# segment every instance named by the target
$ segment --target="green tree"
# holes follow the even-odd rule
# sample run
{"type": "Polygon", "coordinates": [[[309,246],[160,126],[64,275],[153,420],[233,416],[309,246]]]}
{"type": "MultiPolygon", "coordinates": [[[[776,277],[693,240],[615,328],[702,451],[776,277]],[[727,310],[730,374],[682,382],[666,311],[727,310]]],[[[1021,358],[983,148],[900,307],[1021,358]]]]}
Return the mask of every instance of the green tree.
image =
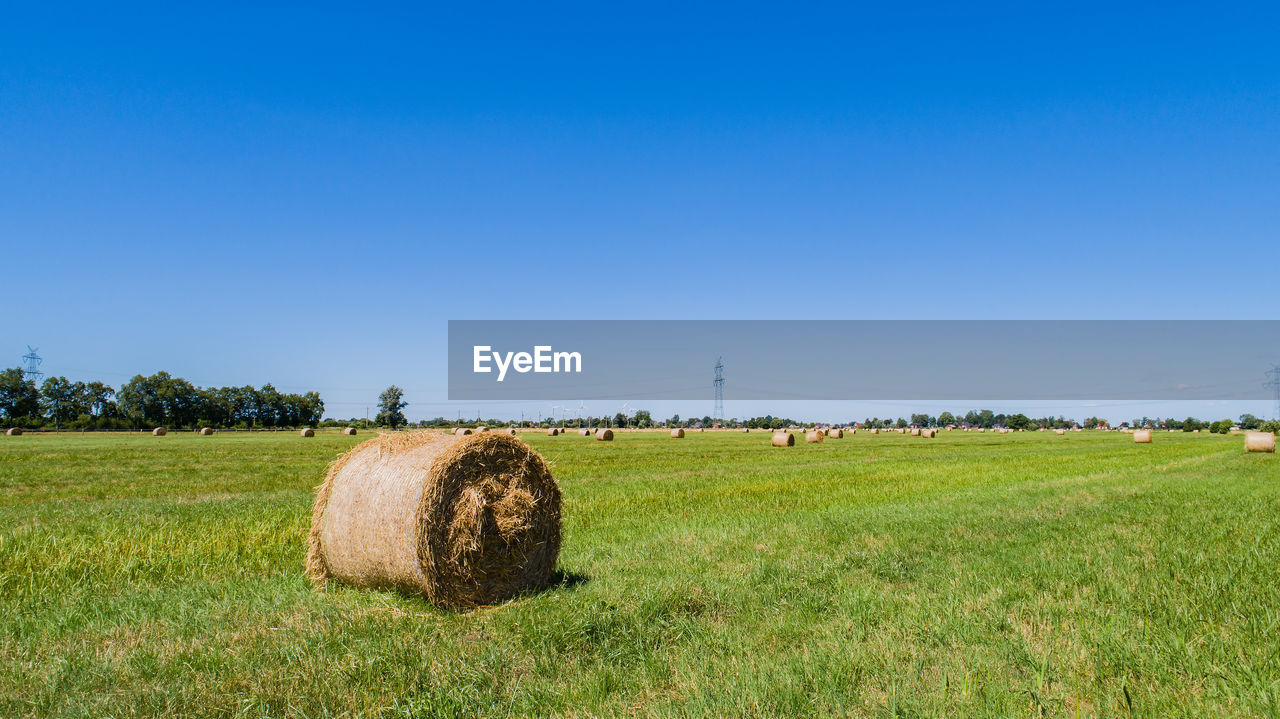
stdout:
{"type": "Polygon", "coordinates": [[[377,424],[386,425],[394,429],[408,422],[401,410],[409,405],[403,399],[403,390],[397,386],[391,385],[379,395],[378,406],[379,411],[376,418],[377,424]]]}
{"type": "Polygon", "coordinates": [[[957,424],[956,423],[956,418],[950,411],[944,411],[937,418],[938,425],[943,427],[957,424]]]}
{"type": "Polygon", "coordinates": [[[0,416],[10,419],[23,418],[33,418],[38,414],[40,401],[40,393],[33,381],[26,379],[21,369],[17,368],[11,368],[0,372],[0,416]]]}

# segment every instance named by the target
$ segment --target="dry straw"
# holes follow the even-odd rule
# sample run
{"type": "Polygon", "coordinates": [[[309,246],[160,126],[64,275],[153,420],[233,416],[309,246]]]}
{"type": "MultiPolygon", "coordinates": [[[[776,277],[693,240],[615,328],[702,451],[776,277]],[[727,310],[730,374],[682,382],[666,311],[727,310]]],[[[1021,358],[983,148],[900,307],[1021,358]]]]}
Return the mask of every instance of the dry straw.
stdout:
{"type": "Polygon", "coordinates": [[[842,439],[844,437],[844,433],[843,428],[832,428],[828,430],[827,435],[832,438],[838,439],[842,439]]]}
{"type": "Polygon", "coordinates": [[[677,428],[670,431],[670,438],[685,438],[685,433],[682,428],[677,428]]]}
{"type": "Polygon", "coordinates": [[[1250,431],[1246,433],[1245,442],[1245,449],[1249,452],[1256,452],[1275,453],[1275,436],[1272,432],[1254,431],[1250,431]]]}
{"type": "Polygon", "coordinates": [[[19,427],[11,427],[5,431],[6,436],[19,436],[23,434],[23,430],[19,427]]]}
{"type": "Polygon", "coordinates": [[[462,427],[454,429],[454,436],[461,436],[470,435],[474,432],[469,428],[460,428],[462,427]]]}
{"type": "Polygon", "coordinates": [[[933,428],[928,428],[920,430],[920,436],[924,438],[933,438],[936,436],[937,430],[933,428]]]}
{"type": "Polygon", "coordinates": [[[357,435],[357,430],[353,427],[347,427],[342,430],[344,435],[357,435]]]}
{"type": "Polygon", "coordinates": [[[315,437],[315,431],[310,428],[303,428],[299,433],[301,437],[315,437]]]}
{"type": "Polygon", "coordinates": [[[911,436],[920,436],[921,434],[921,429],[919,428],[911,428],[910,433],[911,436]]]}
{"type": "Polygon", "coordinates": [[[361,443],[332,464],[316,498],[308,545],[307,572],[319,586],[333,579],[356,587],[393,588],[421,596],[441,607],[462,608],[495,604],[528,590],[547,586],[556,564],[561,540],[561,493],[544,459],[517,438],[498,433],[457,437],[424,431],[375,437],[361,443]]]}
{"type": "Polygon", "coordinates": [[[790,447],[795,445],[795,438],[792,433],[785,431],[778,431],[773,433],[771,440],[771,445],[777,447],[790,447]]]}
{"type": "Polygon", "coordinates": [[[591,429],[583,428],[578,430],[578,434],[581,436],[587,437],[592,435],[591,429]]]}
{"type": "Polygon", "coordinates": [[[1054,430],[1056,434],[1061,436],[1066,434],[1066,430],[1061,428],[1059,428],[1054,430]]]}
{"type": "Polygon", "coordinates": [[[480,425],[475,428],[475,433],[480,433],[488,431],[488,427],[483,425],[480,425]]]}
{"type": "Polygon", "coordinates": [[[875,435],[879,433],[879,429],[878,428],[874,428],[870,430],[870,434],[871,434],[875,435]]]}
{"type": "Polygon", "coordinates": [[[547,436],[558,436],[560,432],[558,428],[551,428],[546,431],[547,436]]]}
{"type": "Polygon", "coordinates": [[[152,436],[163,436],[167,435],[167,429],[163,427],[157,427],[152,430],[152,436]]]}
{"type": "Polygon", "coordinates": [[[604,428],[598,430],[595,435],[595,438],[599,441],[613,441],[614,435],[611,429],[604,428]]]}
{"type": "Polygon", "coordinates": [[[743,433],[749,433],[751,429],[747,428],[742,428],[741,431],[743,433]]]}
{"type": "Polygon", "coordinates": [[[1135,443],[1152,443],[1152,430],[1138,430],[1133,433],[1133,439],[1135,443]]]}
{"type": "Polygon", "coordinates": [[[805,439],[806,443],[822,443],[825,437],[825,433],[818,430],[806,432],[805,439]]]}
{"type": "Polygon", "coordinates": [[[516,435],[517,433],[516,429],[514,428],[509,428],[502,430],[504,433],[512,435],[516,435]]]}
{"type": "Polygon", "coordinates": [[[214,434],[212,428],[207,427],[203,427],[198,430],[198,435],[204,436],[208,436],[214,434]]]}

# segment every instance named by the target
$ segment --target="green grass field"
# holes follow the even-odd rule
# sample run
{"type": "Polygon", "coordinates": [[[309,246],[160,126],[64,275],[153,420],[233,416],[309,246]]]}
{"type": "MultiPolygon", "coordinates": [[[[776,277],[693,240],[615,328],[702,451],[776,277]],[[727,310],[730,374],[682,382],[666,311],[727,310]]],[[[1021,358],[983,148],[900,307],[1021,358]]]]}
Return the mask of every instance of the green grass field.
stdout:
{"type": "Polygon", "coordinates": [[[1118,433],[941,434],[937,440],[863,433],[818,445],[771,448],[766,433],[704,433],[672,441],[664,434],[620,434],[612,444],[570,436],[524,435],[552,464],[565,496],[561,586],[492,608],[453,614],[393,593],[336,589],[315,593],[302,574],[311,499],[329,461],[365,436],[270,434],[0,436],[0,716],[618,716],[1280,716],[1280,457],[1244,454],[1240,437],[1158,433],[1150,446],[1118,433]]]}

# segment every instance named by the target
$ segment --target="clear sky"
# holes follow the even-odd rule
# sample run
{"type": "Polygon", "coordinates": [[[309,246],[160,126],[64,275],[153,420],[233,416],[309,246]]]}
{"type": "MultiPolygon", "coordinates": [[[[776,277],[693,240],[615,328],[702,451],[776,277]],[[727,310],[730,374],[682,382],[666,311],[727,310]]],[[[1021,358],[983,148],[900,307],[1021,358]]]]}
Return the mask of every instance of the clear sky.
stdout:
{"type": "MultiPolygon", "coordinates": [[[[0,364],[14,366],[28,343],[40,348],[47,372],[115,384],[161,368],[203,385],[274,383],[285,390],[321,390],[331,416],[360,416],[389,382],[406,387],[410,417],[546,412],[540,404],[477,405],[445,402],[445,320],[495,318],[1276,318],[1280,261],[1280,7],[1273,4],[1063,4],[954,4],[904,9],[778,5],[478,5],[465,15],[448,8],[213,5],[191,10],[168,4],[84,6],[26,3],[7,6],[0,27],[0,270],[0,364]]],[[[728,357],[727,411],[836,419],[968,407],[843,403],[734,403],[728,357]]],[[[1103,416],[1271,414],[1270,404],[1114,406],[1103,416]]],[[[664,415],[710,413],[707,403],[631,403],[664,415]]],[[[1094,411],[1065,404],[1033,409],[1084,416],[1094,411]]]]}

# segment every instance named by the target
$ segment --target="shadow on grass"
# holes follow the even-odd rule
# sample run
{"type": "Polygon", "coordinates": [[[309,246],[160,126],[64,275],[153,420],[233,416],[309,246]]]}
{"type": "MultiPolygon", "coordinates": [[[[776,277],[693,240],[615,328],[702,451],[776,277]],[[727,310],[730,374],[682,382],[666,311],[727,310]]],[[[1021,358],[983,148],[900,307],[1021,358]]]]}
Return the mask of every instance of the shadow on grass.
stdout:
{"type": "Polygon", "coordinates": [[[590,581],[590,577],[586,575],[564,570],[556,570],[552,575],[548,584],[542,591],[563,590],[571,590],[590,581]]]}

